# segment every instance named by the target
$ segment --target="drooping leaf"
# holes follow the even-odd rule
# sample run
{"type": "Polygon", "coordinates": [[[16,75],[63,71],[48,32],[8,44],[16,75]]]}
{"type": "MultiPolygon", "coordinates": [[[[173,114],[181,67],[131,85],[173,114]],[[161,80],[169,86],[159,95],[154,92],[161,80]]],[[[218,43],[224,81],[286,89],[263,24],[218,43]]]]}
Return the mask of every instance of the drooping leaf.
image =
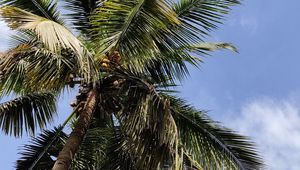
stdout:
{"type": "Polygon", "coordinates": [[[194,160],[205,169],[213,167],[217,169],[243,169],[247,170],[263,168],[262,160],[252,142],[246,137],[240,135],[229,129],[222,127],[207,117],[205,113],[197,110],[187,104],[182,100],[174,97],[170,97],[172,114],[180,132],[180,140],[186,153],[194,160]]]}
{"type": "Polygon", "coordinates": [[[44,128],[47,123],[51,122],[56,112],[56,98],[54,94],[50,93],[32,93],[1,104],[0,107],[0,127],[2,131],[7,134],[17,136],[21,136],[25,132],[30,134],[34,134],[36,127],[44,128]]]}
{"type": "Polygon", "coordinates": [[[62,149],[66,139],[67,139],[67,135],[63,132],[62,131],[63,127],[57,127],[59,128],[54,128],[54,130],[47,130],[43,131],[40,135],[36,137],[32,137],[30,141],[30,144],[24,145],[22,150],[19,154],[23,155],[18,160],[16,163],[16,169],[20,170],[29,169],[42,170],[47,169],[51,169],[55,161],[53,158],[58,156],[59,151],[62,149]],[[39,156],[41,152],[45,152],[44,153],[40,159],[39,156]],[[39,159],[37,162],[35,160],[39,159]]]}
{"type": "Polygon", "coordinates": [[[137,169],[144,167],[157,168],[164,165],[167,160],[169,165],[169,166],[175,168],[180,163],[177,159],[178,155],[177,151],[178,145],[178,131],[174,120],[169,110],[169,102],[156,92],[154,86],[150,85],[147,81],[127,71],[122,71],[120,70],[109,78],[120,81],[119,91],[118,95],[122,109],[116,115],[117,118],[122,127],[122,133],[126,138],[128,143],[125,151],[135,156],[136,165],[137,169]],[[159,154],[163,152],[165,154],[159,154]],[[156,155],[154,156],[149,156],[150,155],[156,155]]]}

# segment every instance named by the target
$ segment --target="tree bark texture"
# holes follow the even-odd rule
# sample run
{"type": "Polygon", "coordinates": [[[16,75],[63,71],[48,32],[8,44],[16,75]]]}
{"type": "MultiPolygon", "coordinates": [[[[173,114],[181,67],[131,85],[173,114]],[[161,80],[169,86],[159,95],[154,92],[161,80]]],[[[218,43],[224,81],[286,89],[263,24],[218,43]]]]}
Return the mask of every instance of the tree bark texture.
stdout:
{"type": "Polygon", "coordinates": [[[70,166],[75,154],[78,150],[83,140],[89,126],[92,120],[94,110],[95,110],[97,103],[97,98],[98,94],[96,89],[92,89],[88,94],[87,99],[85,105],[81,111],[78,121],[70,135],[64,147],[57,158],[57,159],[53,167],[53,170],[68,170],[70,166]]]}

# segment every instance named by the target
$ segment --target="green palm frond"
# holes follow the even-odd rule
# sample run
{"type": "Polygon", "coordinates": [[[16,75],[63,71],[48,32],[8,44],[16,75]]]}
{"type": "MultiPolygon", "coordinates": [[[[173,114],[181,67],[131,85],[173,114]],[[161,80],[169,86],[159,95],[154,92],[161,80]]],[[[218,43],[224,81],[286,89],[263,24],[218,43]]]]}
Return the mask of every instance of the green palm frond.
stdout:
{"type": "MultiPolygon", "coordinates": [[[[198,0],[178,2],[173,9],[169,4],[160,0],[150,1],[145,0],[127,1],[117,1],[111,0],[101,4],[92,17],[91,21],[94,26],[92,30],[96,44],[100,49],[100,53],[116,51],[120,52],[122,58],[123,66],[132,71],[138,73],[146,72],[155,77],[159,77],[163,81],[163,76],[167,76],[167,79],[180,79],[188,74],[186,62],[191,64],[197,66],[201,60],[196,59],[189,54],[190,48],[195,46],[193,53],[196,49],[195,44],[201,44],[201,27],[194,27],[200,23],[214,23],[228,12],[229,6],[236,4],[238,1],[230,1],[222,0],[219,5],[217,2],[196,1],[198,0]],[[205,18],[198,17],[192,18],[196,14],[210,16],[207,22],[205,18]],[[205,9],[198,9],[197,5],[201,7],[204,5],[205,9]],[[190,17],[192,21],[188,21],[190,17]],[[215,15],[210,14],[215,12],[215,15]],[[195,29],[198,31],[193,31],[195,29]]],[[[218,49],[222,47],[227,48],[230,44],[223,44],[210,44],[210,49],[219,45],[218,49]]],[[[200,50],[208,50],[200,47],[196,50],[202,54],[200,50]]],[[[213,24],[208,24],[209,26],[213,27],[213,24]]]]}
{"type": "Polygon", "coordinates": [[[64,24],[64,22],[60,16],[60,14],[57,7],[58,5],[56,0],[3,0],[0,2],[0,6],[10,6],[15,7],[28,11],[32,12],[32,13],[42,17],[47,18],[56,22],[61,23],[59,24],[64,24]]]}
{"type": "Polygon", "coordinates": [[[200,35],[200,37],[206,35],[213,29],[217,28],[216,24],[221,23],[225,14],[228,14],[230,7],[240,3],[240,0],[217,0],[219,1],[211,0],[180,0],[174,4],[174,8],[179,18],[182,23],[180,32],[185,33],[192,35],[200,35]]]}
{"type": "Polygon", "coordinates": [[[171,167],[172,163],[168,161],[172,158],[168,158],[168,150],[167,146],[162,146],[164,145],[158,146],[157,143],[157,138],[149,131],[144,131],[143,136],[139,137],[139,141],[127,135],[126,130],[119,126],[115,126],[112,137],[111,137],[107,146],[105,163],[100,164],[101,170],[112,169],[120,170],[127,169],[135,170],[140,169],[150,170],[151,169],[158,169],[166,167],[171,167]]]}
{"type": "Polygon", "coordinates": [[[36,137],[32,137],[29,144],[23,146],[22,151],[18,154],[22,155],[16,163],[16,169],[20,170],[29,169],[34,169],[38,170],[51,169],[55,161],[52,157],[57,157],[60,150],[62,149],[66,139],[67,139],[67,135],[63,132],[61,127],[57,127],[59,128],[54,128],[54,130],[47,130],[43,131],[40,135],[36,137]],[[39,158],[41,152],[45,152],[45,154],[43,154],[41,158],[39,158]],[[39,159],[36,163],[34,162],[38,159],[39,159]],[[32,165],[35,164],[35,166],[32,165]]]}
{"type": "Polygon", "coordinates": [[[35,33],[39,41],[49,50],[54,53],[59,54],[61,53],[63,49],[70,50],[75,54],[77,60],[77,64],[81,73],[81,76],[87,80],[94,76],[97,76],[97,71],[94,66],[92,62],[92,57],[90,53],[86,49],[84,45],[66,28],[58,23],[55,22],[15,7],[5,6],[0,9],[0,13],[4,19],[8,24],[11,28],[19,30],[31,31],[35,33]]]}
{"type": "Polygon", "coordinates": [[[107,158],[106,158],[104,163],[99,166],[101,166],[101,170],[111,169],[120,170],[127,169],[136,170],[137,168],[135,156],[131,154],[130,149],[130,143],[127,138],[122,132],[121,128],[119,127],[114,127],[114,131],[113,135],[109,138],[109,142],[107,148],[106,154],[107,158]]]}
{"type": "Polygon", "coordinates": [[[1,130],[8,134],[16,136],[21,136],[24,131],[30,134],[34,134],[36,127],[43,128],[47,123],[52,121],[53,116],[56,112],[56,98],[54,94],[50,93],[32,93],[34,94],[29,94],[4,103],[0,105],[0,126],[1,130]]]}
{"type": "Polygon", "coordinates": [[[117,51],[120,53],[122,60],[123,67],[125,67],[133,72],[140,73],[146,72],[153,77],[156,77],[162,79],[168,77],[167,79],[176,78],[181,78],[188,74],[184,61],[192,61],[191,57],[185,54],[174,52],[168,43],[164,39],[164,34],[170,31],[168,27],[170,25],[178,25],[179,23],[175,13],[165,1],[159,0],[144,0],[120,1],[110,0],[105,2],[104,2],[97,8],[96,13],[92,16],[91,21],[93,27],[92,31],[96,42],[95,44],[101,53],[117,51]]]}
{"type": "Polygon", "coordinates": [[[16,47],[20,45],[25,44],[32,46],[41,45],[41,44],[42,43],[38,42],[38,38],[34,32],[28,30],[28,31],[23,30],[19,31],[18,32],[16,29],[15,34],[14,33],[11,37],[10,44],[14,47],[16,47]]]}
{"type": "Polygon", "coordinates": [[[70,81],[70,75],[80,75],[79,69],[76,65],[76,57],[71,53],[67,49],[62,51],[61,55],[58,55],[48,50],[37,46],[42,46],[39,44],[27,44],[27,42],[22,42],[26,39],[20,39],[17,37],[19,42],[25,43],[17,46],[17,47],[10,50],[4,55],[0,61],[0,68],[3,73],[1,77],[0,87],[2,94],[0,95],[5,95],[9,94],[13,92],[17,94],[25,94],[30,92],[39,91],[59,91],[65,87],[70,81]]]}
{"type": "Polygon", "coordinates": [[[90,18],[94,11],[102,0],[87,0],[89,1],[83,0],[65,0],[64,8],[71,11],[71,13],[69,14],[67,14],[68,19],[72,22],[76,29],[80,30],[83,33],[87,34],[91,28],[90,18]]]}
{"type": "Polygon", "coordinates": [[[96,41],[101,41],[95,44],[100,46],[100,52],[104,53],[115,50],[120,52],[124,60],[136,57],[153,56],[156,52],[158,48],[155,43],[155,40],[159,41],[159,35],[155,33],[157,29],[161,30],[168,31],[166,24],[179,24],[175,14],[163,0],[137,0],[125,1],[109,0],[104,2],[103,2],[92,17],[91,23],[93,24],[93,31],[96,41]]]}
{"type": "Polygon", "coordinates": [[[102,128],[96,127],[98,128],[94,128],[88,129],[87,133],[81,145],[79,150],[76,154],[73,161],[72,162],[71,168],[72,170],[93,169],[98,169],[103,166],[103,165],[107,158],[107,148],[109,144],[111,138],[113,134],[113,130],[110,128],[102,128]]]}
{"type": "Polygon", "coordinates": [[[122,110],[115,115],[121,125],[122,134],[129,140],[127,150],[131,155],[135,155],[136,163],[137,168],[146,167],[157,168],[162,165],[163,165],[166,160],[170,160],[169,165],[174,168],[179,162],[176,160],[178,156],[177,150],[178,146],[178,134],[175,122],[169,110],[169,102],[156,92],[154,86],[151,85],[146,81],[129,72],[119,72],[112,77],[116,77],[116,79],[124,82],[120,84],[118,96],[122,105],[122,110]],[[150,158],[148,155],[157,155],[150,158]],[[160,154],[162,152],[165,154],[160,154]]]}
{"type": "Polygon", "coordinates": [[[17,94],[21,94],[24,90],[24,82],[26,78],[26,69],[28,65],[28,63],[25,58],[30,48],[30,45],[26,44],[21,44],[15,48],[8,51],[1,57],[0,62],[1,77],[0,78],[0,92],[1,92],[0,96],[1,96],[7,95],[13,92],[17,94]]]}
{"type": "Polygon", "coordinates": [[[118,170],[129,169],[134,170],[143,169],[147,170],[154,169],[159,169],[170,168],[172,163],[168,160],[172,158],[167,157],[168,152],[166,146],[162,146],[158,147],[156,139],[150,131],[146,132],[145,130],[143,137],[139,138],[140,139],[138,143],[124,132],[125,129],[119,126],[115,126],[113,136],[109,139],[108,147],[106,153],[106,158],[104,163],[99,165],[101,170],[112,169],[118,170]]]}
{"type": "Polygon", "coordinates": [[[185,50],[180,50],[172,47],[171,51],[161,51],[161,55],[157,54],[157,57],[150,59],[132,59],[124,64],[123,67],[132,72],[136,74],[147,74],[154,79],[155,79],[159,82],[164,82],[169,81],[173,83],[177,80],[181,80],[189,75],[189,73],[187,63],[197,67],[199,66],[197,65],[203,61],[199,58],[193,57],[185,50]]]}
{"type": "Polygon", "coordinates": [[[250,142],[248,138],[237,134],[231,130],[220,126],[207,117],[204,112],[198,111],[184,102],[184,101],[170,96],[172,113],[180,132],[180,140],[187,154],[200,165],[204,169],[208,169],[212,167],[219,169],[223,168],[226,169],[259,169],[263,167],[262,161],[257,152],[255,147],[252,142],[250,142]]]}
{"type": "Polygon", "coordinates": [[[65,143],[67,136],[63,131],[65,127],[70,121],[74,119],[74,116],[77,112],[79,107],[76,107],[70,115],[64,122],[64,123],[59,126],[53,130],[51,131],[45,130],[38,136],[40,137],[32,137],[31,140],[31,145],[26,145],[22,148],[25,149],[20,153],[22,156],[16,163],[17,170],[18,169],[49,169],[53,166],[54,162],[51,157],[57,157],[59,152],[62,148],[65,143]]]}
{"type": "Polygon", "coordinates": [[[79,69],[76,64],[76,60],[74,55],[66,50],[63,50],[62,55],[57,55],[51,52],[46,49],[40,49],[34,53],[36,54],[29,59],[29,64],[27,68],[27,75],[28,79],[26,79],[26,83],[30,86],[31,89],[46,90],[50,90],[59,91],[65,87],[71,81],[69,76],[74,75],[74,80],[76,75],[80,75],[79,69]]]}

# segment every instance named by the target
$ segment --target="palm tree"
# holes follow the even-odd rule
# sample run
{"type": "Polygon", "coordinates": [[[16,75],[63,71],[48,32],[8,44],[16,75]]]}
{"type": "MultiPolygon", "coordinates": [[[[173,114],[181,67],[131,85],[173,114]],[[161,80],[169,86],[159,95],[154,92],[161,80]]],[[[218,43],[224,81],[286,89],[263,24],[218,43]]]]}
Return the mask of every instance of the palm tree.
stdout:
{"type": "Polygon", "coordinates": [[[2,97],[14,93],[18,98],[0,105],[0,127],[5,133],[19,137],[25,133],[34,134],[37,127],[42,128],[53,120],[56,110],[56,98],[66,90],[74,88],[79,91],[75,102],[70,105],[75,109],[63,124],[53,130],[45,130],[38,136],[33,138],[31,144],[26,145],[21,158],[17,162],[17,169],[53,169],[57,170],[76,169],[219,169],[260,169],[263,165],[261,159],[252,143],[247,138],[219,125],[208,117],[204,111],[199,111],[174,95],[172,88],[188,74],[187,64],[198,66],[202,60],[192,55],[204,56],[209,51],[220,49],[227,49],[238,51],[230,43],[204,43],[203,38],[222,21],[224,15],[228,13],[232,6],[240,3],[236,0],[182,0],[178,1],[156,0],[63,0],[58,2],[53,0],[1,0],[0,14],[9,27],[17,34],[12,38],[15,45],[0,58],[0,89],[2,97]],[[73,132],[66,134],[63,130],[70,123],[73,132]],[[67,11],[63,16],[59,10],[67,11]]]}

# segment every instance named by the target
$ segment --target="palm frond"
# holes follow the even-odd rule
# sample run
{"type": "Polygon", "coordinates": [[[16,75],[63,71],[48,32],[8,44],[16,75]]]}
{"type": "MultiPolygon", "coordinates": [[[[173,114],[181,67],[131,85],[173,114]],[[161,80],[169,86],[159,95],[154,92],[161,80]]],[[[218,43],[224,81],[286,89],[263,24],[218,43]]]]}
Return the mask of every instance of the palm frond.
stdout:
{"type": "Polygon", "coordinates": [[[81,31],[82,33],[87,34],[91,28],[90,18],[92,14],[102,0],[87,0],[89,1],[83,0],[65,0],[64,8],[71,11],[71,13],[69,14],[67,14],[68,19],[72,22],[76,29],[81,31]]]}
{"type": "MultiPolygon", "coordinates": [[[[195,51],[196,47],[190,44],[198,44],[203,41],[199,36],[202,34],[201,29],[194,26],[203,23],[213,27],[212,23],[217,22],[221,15],[227,13],[230,6],[238,2],[232,1],[222,0],[219,4],[216,2],[192,0],[178,2],[173,9],[169,4],[160,0],[150,1],[145,0],[135,1],[118,1],[110,0],[102,3],[91,18],[91,22],[94,27],[92,30],[96,44],[99,49],[100,53],[111,52],[115,50],[121,54],[123,67],[129,69],[133,72],[139,73],[146,72],[153,77],[159,78],[163,81],[163,76],[167,76],[168,80],[176,79],[180,79],[188,74],[186,62],[195,66],[198,66],[200,60],[196,59],[189,54],[189,47],[193,46],[195,51]],[[211,22],[206,21],[207,17],[205,18],[198,17],[194,18],[193,23],[186,20],[199,13],[199,15],[210,16],[209,21],[211,22]],[[212,16],[211,13],[217,13],[212,16]],[[200,9],[196,8],[197,4],[200,9]],[[194,28],[198,31],[193,31],[194,28]]],[[[223,44],[211,44],[210,49],[219,45],[218,49],[222,47],[229,48],[229,44],[223,44]]],[[[206,50],[209,48],[200,47],[196,50],[202,54],[200,50],[206,50]]]]}
{"type": "Polygon", "coordinates": [[[186,62],[190,61],[193,65],[197,65],[198,61],[201,61],[196,58],[193,58],[186,53],[184,54],[182,51],[178,51],[178,53],[174,53],[167,55],[161,55],[160,57],[144,60],[146,59],[133,59],[125,63],[124,63],[123,67],[132,72],[136,74],[140,74],[141,73],[149,75],[150,77],[154,79],[158,82],[165,82],[169,81],[173,83],[177,80],[181,80],[189,75],[188,68],[186,64],[186,62]]]}
{"type": "Polygon", "coordinates": [[[230,43],[200,43],[193,45],[192,45],[184,48],[191,50],[189,51],[212,51],[226,49],[230,50],[234,52],[238,52],[238,50],[235,46],[230,43]]]}
{"type": "Polygon", "coordinates": [[[137,72],[152,72],[153,76],[162,75],[166,75],[173,78],[174,77],[180,80],[181,77],[188,75],[188,71],[186,68],[185,62],[197,66],[201,61],[190,56],[189,52],[196,52],[201,55],[206,55],[205,50],[215,50],[225,48],[235,51],[237,50],[230,43],[212,43],[204,45],[202,38],[203,36],[209,34],[205,31],[215,27],[214,23],[218,23],[222,20],[222,16],[229,12],[229,7],[238,3],[238,1],[232,1],[228,0],[216,1],[188,0],[183,0],[178,2],[174,3],[174,10],[176,13],[178,18],[181,22],[178,24],[171,24],[166,21],[166,24],[168,31],[164,31],[163,29],[156,29],[154,33],[148,33],[159,35],[159,41],[155,41],[156,47],[157,45],[156,57],[146,60],[141,58],[130,60],[128,64],[124,64],[130,69],[137,72]],[[201,18],[197,15],[206,16],[210,16],[201,18]],[[206,27],[198,26],[200,25],[206,25],[206,27]],[[156,74],[153,74],[154,69],[156,74]],[[205,30],[201,29],[205,28],[205,30]]]}
{"type": "Polygon", "coordinates": [[[12,47],[13,48],[18,46],[22,44],[27,44],[32,46],[41,45],[41,44],[42,43],[38,42],[38,38],[36,34],[32,31],[24,31],[26,30],[18,31],[16,29],[15,33],[11,37],[10,43],[12,47]]]}
{"type": "Polygon", "coordinates": [[[122,110],[115,115],[121,125],[122,132],[125,136],[128,142],[127,146],[125,151],[129,153],[135,157],[137,169],[144,167],[158,168],[166,163],[164,161],[169,161],[170,166],[173,167],[178,166],[179,161],[177,161],[178,153],[177,154],[178,144],[178,134],[175,122],[169,110],[169,102],[157,93],[152,85],[151,85],[146,81],[129,72],[121,71],[111,77],[112,78],[123,82],[121,83],[118,95],[122,106],[122,110]],[[154,156],[149,156],[150,155],[156,155],[154,156]]]}
{"type": "Polygon", "coordinates": [[[34,89],[43,90],[48,90],[59,91],[68,85],[72,80],[70,80],[70,75],[74,76],[73,80],[76,75],[80,75],[80,71],[76,64],[76,60],[74,55],[67,50],[63,50],[61,55],[57,55],[51,52],[46,49],[40,49],[35,52],[34,56],[29,58],[29,63],[26,74],[27,76],[26,82],[30,88],[34,89]]]}
{"type": "MultiPolygon", "coordinates": [[[[99,8],[99,12],[94,16],[92,21],[97,28],[98,25],[100,37],[107,41],[101,41],[103,44],[103,52],[108,51],[111,49],[119,51],[121,55],[124,66],[133,71],[138,73],[147,72],[154,77],[159,77],[162,79],[166,72],[169,77],[182,77],[186,71],[185,65],[182,63],[175,63],[176,58],[168,58],[160,54],[159,47],[156,42],[161,41],[160,36],[156,30],[158,29],[163,31],[167,31],[167,24],[174,25],[172,24],[177,24],[177,20],[174,14],[166,4],[160,0],[152,1],[144,0],[146,1],[113,1],[105,3],[99,8]],[[121,10],[117,9],[119,5],[123,9],[121,10]],[[108,44],[111,46],[104,47],[108,44]],[[101,32],[104,28],[105,30],[101,32]]],[[[168,56],[172,56],[170,53],[168,56]]]]}
{"type": "Polygon", "coordinates": [[[124,136],[120,127],[114,127],[113,133],[111,137],[109,138],[109,142],[107,146],[106,154],[106,158],[104,163],[100,165],[100,169],[102,170],[111,169],[120,170],[127,169],[136,170],[137,168],[136,161],[136,157],[137,156],[130,154],[134,152],[130,152],[131,145],[126,136],[124,136]]]}
{"type": "Polygon", "coordinates": [[[0,62],[1,77],[0,78],[0,92],[1,92],[0,96],[8,95],[12,92],[17,93],[15,94],[20,94],[24,91],[24,87],[25,83],[24,82],[26,78],[26,69],[28,65],[29,64],[25,58],[25,57],[30,50],[30,45],[25,43],[26,44],[21,44],[19,45],[15,48],[8,51],[1,57],[0,62]]]}
{"type": "Polygon", "coordinates": [[[58,52],[64,48],[69,48],[79,53],[82,51],[82,46],[80,41],[68,30],[63,26],[55,22],[39,16],[34,14],[15,7],[5,6],[0,9],[3,18],[8,24],[11,28],[19,30],[30,30],[36,33],[38,37],[49,49],[54,52],[58,52]]]}
{"type": "Polygon", "coordinates": [[[107,149],[111,138],[113,134],[113,130],[110,128],[102,128],[97,127],[95,128],[88,129],[87,133],[81,145],[79,150],[76,154],[73,160],[71,165],[71,169],[75,170],[88,169],[100,169],[103,165],[107,158],[107,149]]]}
{"type": "Polygon", "coordinates": [[[119,170],[126,169],[133,169],[131,170],[140,169],[145,169],[145,170],[165,168],[173,168],[177,165],[175,160],[177,156],[170,155],[170,147],[163,144],[161,145],[156,132],[152,132],[148,129],[144,129],[140,135],[133,135],[128,134],[126,127],[116,126],[114,129],[114,136],[110,139],[106,154],[106,158],[104,164],[101,164],[101,169],[115,169],[119,170]]]}
{"type": "Polygon", "coordinates": [[[180,32],[185,33],[192,35],[198,35],[202,36],[207,35],[213,29],[217,28],[216,24],[221,23],[225,15],[230,11],[230,7],[240,3],[240,0],[220,0],[216,1],[198,0],[179,0],[178,2],[174,3],[173,7],[182,23],[180,32]]]}
{"type": "Polygon", "coordinates": [[[226,48],[235,51],[237,51],[235,47],[228,43],[203,43],[202,37],[208,34],[208,30],[215,27],[214,23],[218,23],[222,20],[222,16],[229,12],[229,7],[239,2],[235,1],[226,0],[218,1],[186,0],[183,0],[173,4],[173,8],[176,13],[178,18],[181,22],[177,25],[167,24],[168,31],[164,31],[159,29],[155,30],[160,36],[160,41],[156,43],[161,55],[152,60],[148,60],[143,64],[139,63],[127,64],[133,67],[136,66],[141,66],[143,71],[154,70],[158,70],[157,73],[167,75],[170,77],[174,77],[179,78],[189,74],[185,64],[188,63],[197,66],[201,61],[200,59],[196,59],[190,55],[190,52],[198,54],[202,56],[208,54],[204,51],[210,50],[214,50],[226,48]],[[210,17],[199,17],[208,15],[210,17]],[[169,71],[174,74],[168,74],[169,71]],[[206,27],[201,27],[202,24],[206,27]]]}
{"type": "Polygon", "coordinates": [[[180,131],[180,140],[187,154],[200,165],[205,169],[213,167],[219,169],[223,168],[224,169],[259,169],[263,167],[262,161],[256,150],[256,149],[252,142],[246,137],[237,134],[231,130],[220,126],[207,117],[204,112],[201,112],[186,104],[184,101],[174,97],[170,97],[172,114],[180,131]]]}
{"type": "Polygon", "coordinates": [[[52,167],[54,163],[54,162],[51,157],[57,157],[59,152],[62,148],[65,143],[67,136],[63,131],[63,130],[68,123],[72,120],[73,120],[74,116],[77,112],[79,107],[76,107],[67,119],[58,128],[54,128],[54,130],[53,131],[49,131],[45,130],[41,133],[39,137],[32,137],[31,140],[32,145],[26,145],[22,148],[25,148],[25,151],[24,151],[19,154],[24,155],[16,162],[17,166],[17,169],[30,169],[28,170],[37,169],[48,169],[52,167]],[[50,157],[52,159],[49,159],[49,155],[50,157]],[[48,168],[45,167],[48,166],[48,168]],[[47,160],[48,162],[45,161],[47,160]]]}
{"type": "Polygon", "coordinates": [[[50,93],[32,93],[34,94],[29,94],[4,103],[0,105],[0,126],[1,130],[8,134],[16,136],[21,136],[24,131],[30,134],[34,134],[36,127],[43,128],[48,123],[52,121],[53,116],[56,111],[56,98],[54,94],[50,93]]]}
{"type": "Polygon", "coordinates": [[[92,29],[96,41],[101,40],[95,45],[100,45],[100,52],[104,53],[106,52],[119,51],[124,60],[136,57],[141,57],[146,56],[151,57],[156,53],[157,49],[155,42],[155,40],[159,41],[159,35],[153,34],[156,29],[167,31],[166,23],[175,24],[179,24],[175,14],[167,5],[163,0],[156,0],[152,1],[148,0],[139,0],[123,1],[110,0],[102,3],[93,16],[91,22],[95,28],[92,29]]]}
{"type": "Polygon", "coordinates": [[[81,73],[81,76],[88,80],[94,76],[97,76],[97,71],[92,62],[92,57],[90,53],[86,49],[84,45],[66,28],[58,23],[36,15],[18,8],[14,7],[5,6],[0,9],[0,13],[4,19],[9,25],[12,29],[23,30],[27,31],[28,30],[33,31],[37,35],[38,41],[42,42],[45,47],[53,53],[60,54],[63,49],[70,50],[74,53],[76,58],[77,64],[81,73]]]}
{"type": "Polygon", "coordinates": [[[35,170],[51,169],[55,161],[52,157],[57,157],[59,152],[62,148],[67,138],[67,135],[63,132],[62,131],[63,127],[57,127],[59,128],[54,128],[54,130],[47,130],[43,131],[40,135],[36,137],[32,137],[29,144],[23,146],[23,150],[18,154],[22,155],[16,163],[16,169],[20,170],[27,169],[37,169],[35,170]],[[45,152],[45,154],[43,154],[41,158],[39,158],[41,152],[45,152]],[[38,162],[35,163],[35,162],[38,158],[38,162]],[[35,166],[32,165],[35,164],[35,166]]]}
{"type": "Polygon", "coordinates": [[[169,167],[172,163],[167,161],[171,158],[169,158],[165,155],[168,155],[168,150],[166,146],[158,146],[156,137],[149,131],[144,131],[143,137],[139,137],[138,141],[126,133],[126,129],[124,129],[120,126],[114,126],[112,135],[109,139],[105,155],[105,160],[101,165],[100,163],[101,170],[112,169],[118,170],[129,169],[133,170],[142,169],[148,170],[153,169],[166,167],[165,164],[169,167]]]}
{"type": "Polygon", "coordinates": [[[0,61],[0,68],[2,71],[1,81],[0,83],[1,95],[6,95],[12,92],[20,95],[36,91],[59,91],[65,87],[70,83],[70,75],[80,75],[80,71],[76,64],[76,57],[72,53],[67,50],[62,51],[61,55],[58,55],[42,47],[41,44],[34,42],[31,44],[24,39],[20,39],[19,37],[16,37],[17,41],[24,44],[19,45],[15,48],[11,49],[4,55],[0,61]]]}
{"type": "Polygon", "coordinates": [[[32,13],[42,17],[47,18],[50,20],[52,20],[59,23],[63,25],[65,23],[64,22],[60,16],[60,14],[57,7],[58,6],[57,1],[53,0],[3,0],[0,2],[0,6],[10,6],[19,8],[23,10],[29,11],[32,13]]]}
{"type": "Polygon", "coordinates": [[[203,35],[207,35],[207,31],[210,25],[213,28],[217,26],[213,23],[221,23],[222,16],[229,12],[230,5],[231,6],[239,3],[235,0],[232,1],[228,0],[221,1],[220,3],[215,1],[189,0],[184,0],[174,3],[174,10],[176,13],[178,18],[181,22],[178,24],[166,24],[168,31],[157,29],[155,34],[160,35],[160,41],[155,42],[159,50],[160,55],[156,54],[157,56],[153,59],[142,60],[136,59],[128,63],[128,68],[134,71],[143,72],[152,72],[151,76],[163,75],[167,75],[168,77],[180,79],[189,74],[185,62],[196,66],[202,61],[191,56],[189,52],[197,53],[202,56],[208,54],[203,51],[222,49],[226,48],[237,52],[235,47],[228,43],[207,43],[205,47],[202,39],[203,35]],[[205,18],[197,17],[192,17],[199,12],[201,16],[210,16],[205,18]],[[208,25],[206,27],[201,27],[200,23],[208,25]],[[214,13],[217,15],[210,15],[214,13]],[[153,74],[154,71],[157,74],[153,74]],[[207,30],[202,30],[204,28],[207,30]]]}

